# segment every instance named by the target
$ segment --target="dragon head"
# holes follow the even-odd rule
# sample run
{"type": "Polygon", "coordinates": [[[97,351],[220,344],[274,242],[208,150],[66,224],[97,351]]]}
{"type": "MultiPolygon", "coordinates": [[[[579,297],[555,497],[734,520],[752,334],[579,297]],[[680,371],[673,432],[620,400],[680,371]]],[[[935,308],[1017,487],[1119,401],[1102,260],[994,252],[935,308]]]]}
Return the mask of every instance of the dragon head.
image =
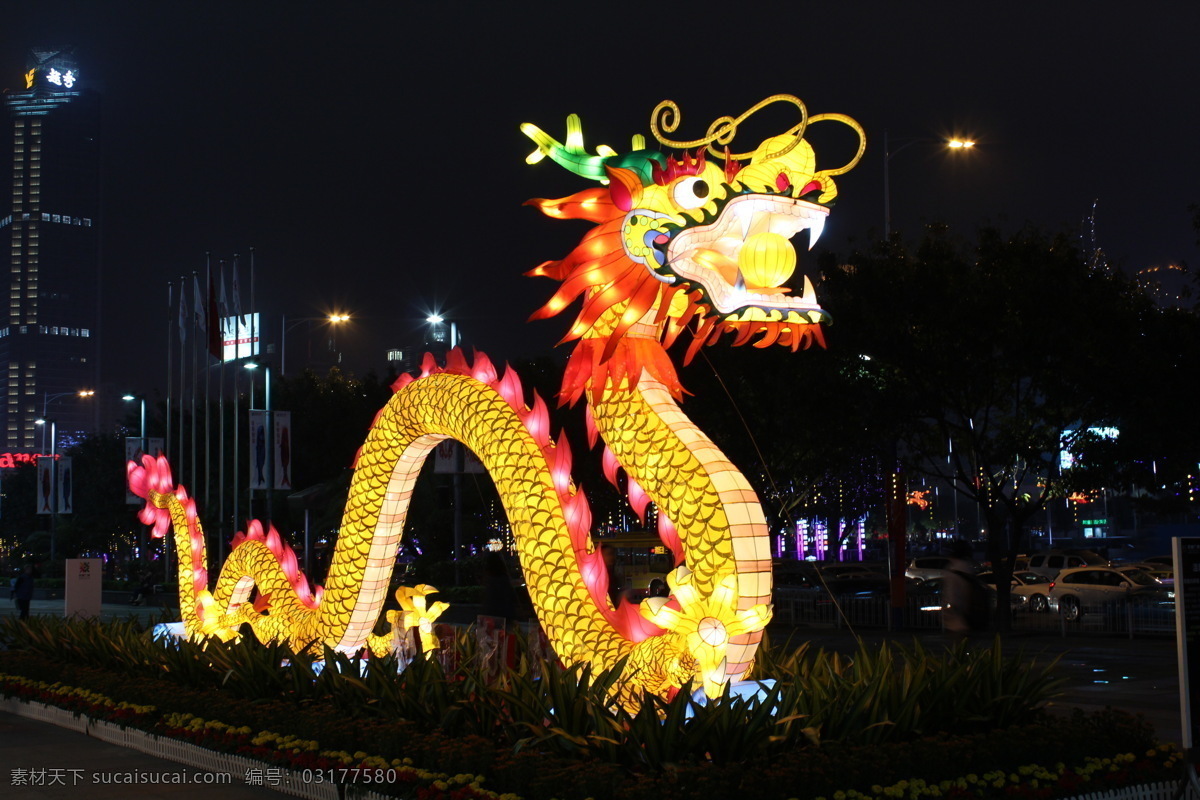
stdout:
{"type": "Polygon", "coordinates": [[[521,128],[539,147],[527,160],[535,162],[547,156],[575,173],[603,184],[558,200],[529,200],[550,217],[586,219],[598,223],[565,259],[543,263],[529,274],[556,278],[562,285],[533,318],[551,317],[582,296],[582,308],[565,341],[580,340],[564,379],[562,400],[575,401],[588,386],[600,389],[632,385],[646,368],[678,396],[681,387],[665,351],[686,328],[694,332],[684,361],[730,332],[736,345],[807,347],[814,341],[823,344],[820,326],[831,318],[820,306],[807,275],[798,296],[786,284],[796,270],[797,255],[791,238],[807,230],[809,248],[818,240],[837,190],[832,177],[852,169],[866,148],[861,126],[844,115],[828,114],[809,117],[800,99],[776,94],[736,118],[724,117],[713,123],[704,139],[680,143],[664,137],[679,125],[679,108],[669,101],[659,104],[651,118],[652,133],[664,145],[684,149],[678,156],[647,149],[643,137],[635,137],[632,151],[622,155],[601,144],[594,156],[585,152],[578,116],[568,117],[566,143],[560,143],[530,123],[521,128]],[[766,139],[753,150],[735,155],[728,150],[741,120],[773,102],[789,102],[800,110],[801,122],[786,133],[766,139]],[[817,170],[814,150],[802,136],[808,124],[824,120],[842,121],[859,133],[859,152],[849,164],[836,169],[817,170]]]}

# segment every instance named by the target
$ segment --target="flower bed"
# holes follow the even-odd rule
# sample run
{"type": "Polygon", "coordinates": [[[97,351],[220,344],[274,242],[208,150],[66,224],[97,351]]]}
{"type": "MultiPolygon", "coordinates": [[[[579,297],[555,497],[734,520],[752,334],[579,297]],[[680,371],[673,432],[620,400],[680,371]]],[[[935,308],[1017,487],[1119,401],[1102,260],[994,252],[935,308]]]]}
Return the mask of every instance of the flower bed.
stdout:
{"type": "MultiPolygon", "coordinates": [[[[799,775],[792,764],[761,764],[741,771],[740,777],[710,769],[683,769],[662,775],[632,775],[592,762],[571,763],[541,755],[533,765],[516,754],[492,754],[492,763],[509,785],[534,766],[542,779],[529,781],[541,797],[548,777],[558,788],[560,796],[569,796],[572,786],[598,790],[595,795],[634,799],[729,795],[736,785],[761,797],[791,797],[800,785],[812,789],[805,796],[836,800],[862,800],[866,798],[1061,798],[1166,780],[1177,774],[1181,755],[1172,745],[1157,745],[1138,754],[1128,753],[1044,765],[1028,764],[981,773],[922,779],[911,778],[854,789],[828,789],[861,772],[868,758],[892,764],[930,762],[944,764],[943,772],[953,772],[958,764],[979,762],[972,752],[990,752],[994,761],[1004,761],[1000,736],[960,737],[908,743],[901,747],[854,748],[834,747],[806,755],[807,768],[799,775]]],[[[292,777],[275,788],[308,788],[291,793],[320,800],[314,783],[353,784],[360,795],[457,800],[520,800],[515,793],[499,794],[484,787],[485,777],[467,771],[454,774],[419,768],[412,758],[388,757],[363,751],[324,749],[316,739],[234,725],[181,712],[161,713],[152,706],[115,701],[93,690],[6,674],[0,676],[0,694],[29,704],[47,704],[64,718],[39,714],[49,721],[81,720],[89,733],[124,745],[116,731],[133,730],[232,756],[289,772],[292,777]]],[[[1105,730],[1129,723],[1111,711],[1074,725],[1105,730]]],[[[448,759],[465,757],[460,743],[444,742],[448,759]]],[[[218,762],[190,762],[212,769],[218,762]]],[[[1045,732],[1055,737],[1063,732],[1057,729],[1045,732]]],[[[173,757],[159,746],[157,754],[173,757]]]]}

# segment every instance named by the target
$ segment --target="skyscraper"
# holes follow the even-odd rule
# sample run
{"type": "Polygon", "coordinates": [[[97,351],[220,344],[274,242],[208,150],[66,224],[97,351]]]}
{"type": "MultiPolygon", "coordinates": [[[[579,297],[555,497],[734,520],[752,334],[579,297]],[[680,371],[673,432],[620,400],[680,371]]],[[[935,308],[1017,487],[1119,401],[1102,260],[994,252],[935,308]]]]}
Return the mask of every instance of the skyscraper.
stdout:
{"type": "Polygon", "coordinates": [[[35,421],[44,416],[55,419],[60,448],[94,429],[94,408],[73,395],[97,386],[100,255],[99,231],[100,195],[99,165],[100,119],[98,94],[87,88],[72,49],[34,49],[27,59],[22,89],[4,91],[4,103],[9,118],[0,137],[0,154],[11,153],[11,160],[0,158],[9,180],[0,183],[8,202],[0,201],[0,242],[9,242],[8,313],[0,316],[0,408],[5,449],[29,453],[49,445],[35,421]]]}

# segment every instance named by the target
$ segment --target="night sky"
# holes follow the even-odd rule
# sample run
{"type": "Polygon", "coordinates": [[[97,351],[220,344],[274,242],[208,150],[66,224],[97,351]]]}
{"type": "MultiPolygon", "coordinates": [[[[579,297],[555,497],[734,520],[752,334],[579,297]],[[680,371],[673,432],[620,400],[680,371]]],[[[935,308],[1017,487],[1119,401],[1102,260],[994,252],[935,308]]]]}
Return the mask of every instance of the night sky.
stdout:
{"type": "MultiPolygon", "coordinates": [[[[1196,3],[860,3],[692,4],[458,3],[109,2],[13,4],[0,31],[0,87],[19,89],[27,50],[76,44],[82,84],[102,91],[104,107],[104,368],[109,383],[153,394],[166,385],[167,282],[204,267],[206,251],[216,260],[256,248],[258,307],[276,320],[347,310],[357,321],[341,338],[353,369],[385,368],[384,349],[418,339],[423,318],[434,309],[458,321],[465,341],[503,360],[544,352],[567,328],[564,320],[523,323],[550,293],[552,283],[520,275],[541,261],[565,255],[587,225],[553,221],[522,205],[531,196],[563,196],[588,185],[550,163],[524,165],[532,145],[517,129],[526,120],[561,138],[567,113],[580,113],[589,150],[599,141],[624,150],[662,98],[681,104],[685,138],[700,137],[715,116],[737,115],[771,93],[801,96],[812,113],[841,112],[865,126],[869,145],[862,164],[839,180],[840,195],[819,246],[841,252],[880,233],[883,223],[883,130],[897,146],[915,137],[966,136],[979,142],[973,153],[950,154],[930,142],[915,143],[891,159],[893,226],[914,237],[924,221],[947,220],[966,238],[982,223],[1077,229],[1098,199],[1097,237],[1113,263],[1129,271],[1183,260],[1200,266],[1188,203],[1200,202],[1196,36],[1200,9],[1196,3]]],[[[811,135],[823,167],[842,163],[853,137],[832,127],[811,135]]],[[[749,128],[745,149],[793,124],[781,111],[749,128]]]]}

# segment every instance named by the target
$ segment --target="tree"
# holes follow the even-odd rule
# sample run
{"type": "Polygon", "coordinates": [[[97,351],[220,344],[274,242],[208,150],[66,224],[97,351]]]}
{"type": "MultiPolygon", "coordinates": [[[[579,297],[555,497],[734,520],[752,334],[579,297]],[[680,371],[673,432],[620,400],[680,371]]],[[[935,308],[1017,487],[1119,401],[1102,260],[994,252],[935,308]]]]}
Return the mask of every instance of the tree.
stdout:
{"type": "Polygon", "coordinates": [[[849,365],[864,359],[876,387],[872,405],[880,415],[876,429],[895,440],[897,457],[910,469],[930,476],[978,505],[987,524],[986,553],[999,575],[999,608],[1007,608],[1008,579],[1016,554],[1026,546],[1026,526],[1066,484],[1056,464],[1065,431],[1081,432],[1114,421],[1122,409],[1117,397],[1123,372],[1141,353],[1139,331],[1151,309],[1143,296],[1121,277],[1092,270],[1067,238],[1027,228],[1010,237],[986,228],[970,246],[954,240],[944,228],[931,227],[915,252],[909,253],[897,239],[855,254],[827,274],[823,286],[825,302],[846,331],[838,356],[849,365]]]}

